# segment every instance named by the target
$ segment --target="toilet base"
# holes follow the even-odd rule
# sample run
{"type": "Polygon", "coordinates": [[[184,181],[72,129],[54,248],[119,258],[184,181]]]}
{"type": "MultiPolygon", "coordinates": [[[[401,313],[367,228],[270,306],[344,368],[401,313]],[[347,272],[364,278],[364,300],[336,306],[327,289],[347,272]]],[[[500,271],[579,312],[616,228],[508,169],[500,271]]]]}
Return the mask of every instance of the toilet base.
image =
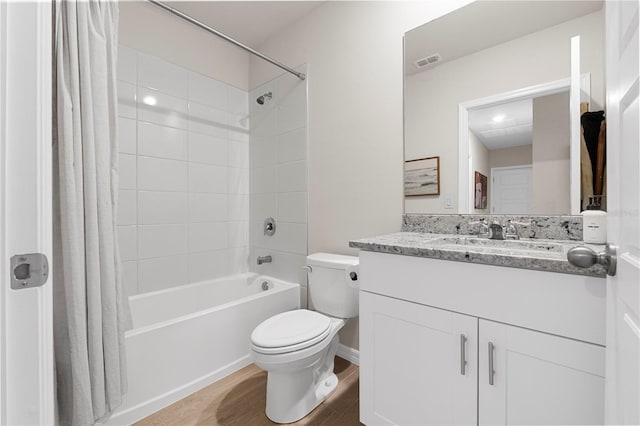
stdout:
{"type": "Polygon", "coordinates": [[[314,360],[308,360],[307,366],[303,361],[300,369],[288,370],[273,370],[268,372],[267,386],[266,416],[275,423],[291,423],[303,418],[324,401],[335,391],[338,383],[338,377],[333,373],[334,359],[339,342],[337,333],[333,338],[326,351],[319,357],[314,360]]]}

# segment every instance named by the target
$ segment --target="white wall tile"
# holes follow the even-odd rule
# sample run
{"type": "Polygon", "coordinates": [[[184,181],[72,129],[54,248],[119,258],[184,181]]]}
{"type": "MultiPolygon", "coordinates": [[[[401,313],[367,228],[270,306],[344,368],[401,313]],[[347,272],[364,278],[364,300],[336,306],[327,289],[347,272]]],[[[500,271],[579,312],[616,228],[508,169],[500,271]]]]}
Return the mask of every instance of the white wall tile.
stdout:
{"type": "Polygon", "coordinates": [[[250,167],[249,162],[249,142],[233,141],[229,141],[228,161],[228,165],[231,167],[243,168],[247,169],[250,167]]]}
{"type": "Polygon", "coordinates": [[[138,189],[143,190],[174,191],[184,191],[187,189],[188,163],[182,161],[161,159],[157,158],[140,156],[138,159],[138,189]]]}
{"type": "Polygon", "coordinates": [[[138,238],[139,242],[138,251],[138,259],[168,256],[173,256],[187,253],[187,225],[146,225],[138,227],[138,238]]]}
{"type": "Polygon", "coordinates": [[[138,120],[183,129],[187,129],[187,117],[188,109],[186,100],[161,92],[140,87],[138,99],[138,120]]]}
{"type": "Polygon", "coordinates": [[[136,156],[127,154],[119,154],[119,189],[136,189],[136,156]]]}
{"type": "Polygon", "coordinates": [[[185,99],[187,98],[187,70],[154,56],[144,54],[140,54],[138,58],[138,86],[152,89],[163,92],[167,94],[185,99]]]}
{"type": "Polygon", "coordinates": [[[137,51],[122,45],[118,45],[117,79],[128,82],[133,84],[137,84],[137,51]]]}
{"type": "Polygon", "coordinates": [[[235,248],[230,248],[228,251],[228,259],[229,265],[231,269],[229,272],[231,274],[237,274],[241,273],[248,272],[249,252],[248,246],[243,247],[235,248]]]}
{"type": "Polygon", "coordinates": [[[118,132],[119,152],[121,153],[136,154],[136,142],[137,138],[136,127],[136,120],[122,117],[118,117],[118,132]]]}
{"type": "Polygon", "coordinates": [[[278,136],[278,162],[283,163],[301,160],[305,160],[306,156],[306,127],[282,134],[278,136]]]}
{"type": "MultiPolygon", "coordinates": [[[[250,139],[250,132],[246,130],[234,129],[229,129],[228,134],[228,138],[229,140],[242,142],[249,143],[250,139]]],[[[247,120],[247,124],[248,126],[250,121],[248,118],[247,120]]]]}
{"type": "Polygon", "coordinates": [[[235,133],[241,134],[244,132],[249,132],[250,125],[249,116],[240,114],[227,114],[227,124],[230,130],[231,130],[235,133]]]}
{"type": "Polygon", "coordinates": [[[289,193],[278,193],[278,220],[282,222],[286,222],[307,223],[307,192],[291,192],[289,193]]]}
{"type": "MultiPolygon", "coordinates": [[[[119,82],[120,200],[118,214],[120,245],[124,261],[124,283],[127,294],[145,293],[201,280],[247,271],[250,239],[249,221],[250,159],[250,126],[254,118],[249,103],[248,93],[219,81],[212,80],[155,57],[121,46],[119,54],[118,74],[119,82]]],[[[271,215],[275,215],[277,208],[277,152],[278,96],[273,89],[276,83],[271,81],[266,87],[274,92],[274,101],[256,110],[257,123],[266,118],[258,133],[271,135],[270,165],[271,215]]]]}
{"type": "Polygon", "coordinates": [[[276,165],[278,160],[277,156],[278,154],[278,148],[276,136],[268,137],[252,136],[250,151],[251,166],[253,169],[267,166],[276,165]]]}
{"type": "Polygon", "coordinates": [[[265,249],[271,249],[273,250],[278,249],[278,241],[280,237],[280,224],[277,223],[276,233],[272,236],[265,235],[263,226],[264,224],[264,219],[260,220],[252,220],[250,223],[250,238],[252,247],[257,247],[265,249]]]}
{"type": "Polygon", "coordinates": [[[249,194],[228,194],[228,200],[229,204],[228,217],[229,221],[249,221],[249,194]]]}
{"type": "Polygon", "coordinates": [[[304,161],[295,162],[278,165],[278,192],[297,192],[306,191],[306,165],[304,161]]]}
{"type": "Polygon", "coordinates": [[[165,289],[181,285],[187,284],[188,280],[188,263],[186,255],[178,256],[165,257],[142,260],[139,261],[138,282],[139,280],[139,293],[145,293],[165,289]]]}
{"type": "Polygon", "coordinates": [[[277,233],[279,234],[276,244],[278,250],[285,251],[290,253],[305,254],[307,253],[307,228],[306,224],[286,223],[281,222],[278,227],[277,233]]]}
{"type": "Polygon", "coordinates": [[[189,163],[189,191],[193,193],[227,193],[228,182],[227,168],[218,166],[193,163],[189,163]]]}
{"type": "Polygon", "coordinates": [[[119,190],[118,201],[118,206],[117,225],[135,225],[137,222],[137,213],[136,190],[119,190]]]}
{"type": "Polygon", "coordinates": [[[228,237],[228,224],[225,222],[213,222],[209,223],[193,223],[189,225],[189,251],[192,253],[225,249],[227,247],[228,237]]]}
{"type": "Polygon", "coordinates": [[[213,107],[190,101],[188,109],[189,113],[189,130],[227,139],[227,113],[225,110],[217,109],[213,107]]]}
{"type": "Polygon", "coordinates": [[[288,73],[286,74],[282,74],[276,81],[277,92],[279,95],[279,100],[278,105],[281,107],[292,107],[305,109],[306,105],[306,81],[300,79],[288,73]]]}
{"type": "Polygon", "coordinates": [[[226,170],[228,170],[228,194],[249,194],[249,169],[243,169],[230,167],[226,170]]]}
{"type": "Polygon", "coordinates": [[[266,166],[268,167],[253,168],[251,171],[251,192],[255,194],[272,193],[277,192],[278,188],[277,182],[278,171],[276,166],[266,166]]]}
{"type": "Polygon", "coordinates": [[[244,115],[249,115],[249,100],[248,93],[245,91],[237,88],[227,84],[227,103],[228,101],[227,109],[231,114],[244,115]]]}
{"type": "Polygon", "coordinates": [[[228,250],[221,250],[213,252],[194,253],[189,256],[189,282],[195,282],[218,278],[228,275],[232,272],[229,263],[228,250]]]}
{"type": "Polygon", "coordinates": [[[187,131],[175,128],[157,125],[152,123],[140,122],[138,126],[138,154],[144,156],[148,156],[180,160],[187,160],[188,156],[187,137],[187,131]]]}
{"type": "Polygon", "coordinates": [[[136,86],[133,84],[127,83],[119,80],[117,84],[118,88],[118,116],[127,118],[136,119],[136,86]]]}
{"type": "Polygon", "coordinates": [[[227,139],[193,132],[189,132],[189,161],[224,166],[228,165],[228,147],[229,143],[227,139]]]}
{"type": "Polygon", "coordinates": [[[226,194],[217,194],[193,193],[189,195],[189,220],[191,223],[204,222],[208,222],[227,221],[228,217],[228,202],[226,194]]]}
{"type": "Polygon", "coordinates": [[[306,108],[301,108],[295,105],[293,105],[280,107],[278,114],[278,132],[283,133],[306,126],[307,119],[306,118],[306,108]]]}
{"type": "Polygon", "coordinates": [[[258,106],[252,109],[251,118],[251,136],[274,136],[278,134],[278,110],[272,106],[258,106]],[[260,108],[266,108],[263,110],[260,108]]]}
{"type": "Polygon", "coordinates": [[[225,110],[227,109],[227,87],[228,85],[220,81],[193,72],[189,72],[189,100],[214,107],[218,109],[225,110]]]}
{"type": "Polygon", "coordinates": [[[157,224],[172,224],[187,223],[188,215],[187,192],[141,191],[138,191],[138,223],[142,225],[157,224]]]}
{"type": "Polygon", "coordinates": [[[128,261],[126,262],[122,262],[122,281],[124,292],[127,297],[132,296],[138,294],[138,267],[136,261],[128,261]]]}
{"type": "Polygon", "coordinates": [[[251,218],[254,220],[263,220],[268,217],[272,217],[278,220],[278,211],[277,194],[273,193],[263,194],[257,194],[253,193],[251,196],[251,202],[250,206],[251,212],[251,218]]]}
{"type": "Polygon", "coordinates": [[[249,222],[241,222],[228,222],[228,241],[227,246],[231,248],[245,247],[249,245],[249,222]]]}
{"type": "Polygon", "coordinates": [[[120,251],[120,257],[123,262],[128,261],[132,261],[137,259],[137,226],[118,226],[118,239],[120,251]]]}

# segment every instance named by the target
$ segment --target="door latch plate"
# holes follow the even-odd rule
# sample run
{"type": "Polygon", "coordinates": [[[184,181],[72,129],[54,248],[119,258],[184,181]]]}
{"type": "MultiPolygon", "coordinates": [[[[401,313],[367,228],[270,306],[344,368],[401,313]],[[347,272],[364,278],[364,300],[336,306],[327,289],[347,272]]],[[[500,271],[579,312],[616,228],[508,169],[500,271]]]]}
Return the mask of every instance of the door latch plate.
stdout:
{"type": "Polygon", "coordinates": [[[11,288],[15,290],[41,286],[46,283],[49,275],[49,267],[46,255],[39,253],[13,255],[10,260],[11,282],[11,288]]]}

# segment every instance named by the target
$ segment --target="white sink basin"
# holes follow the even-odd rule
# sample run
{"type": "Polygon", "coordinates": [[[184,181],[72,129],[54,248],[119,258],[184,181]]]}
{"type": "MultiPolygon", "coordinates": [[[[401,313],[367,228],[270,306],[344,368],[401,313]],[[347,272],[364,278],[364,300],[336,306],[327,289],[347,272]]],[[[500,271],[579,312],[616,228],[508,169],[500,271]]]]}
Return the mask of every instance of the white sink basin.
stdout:
{"type": "Polygon", "coordinates": [[[506,254],[525,254],[522,252],[527,252],[537,255],[542,255],[545,257],[555,257],[564,255],[564,248],[562,244],[547,241],[531,240],[496,240],[466,236],[454,237],[449,236],[445,237],[435,238],[429,242],[433,245],[443,249],[476,251],[485,253],[506,254]]]}

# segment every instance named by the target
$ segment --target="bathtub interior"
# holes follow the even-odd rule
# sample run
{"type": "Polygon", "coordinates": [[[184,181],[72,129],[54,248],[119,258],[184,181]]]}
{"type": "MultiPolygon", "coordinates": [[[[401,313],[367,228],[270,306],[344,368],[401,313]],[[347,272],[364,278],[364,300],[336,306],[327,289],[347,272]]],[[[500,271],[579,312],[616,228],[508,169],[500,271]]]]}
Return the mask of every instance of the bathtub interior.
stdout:
{"type": "Polygon", "coordinates": [[[133,327],[133,331],[167,322],[182,317],[218,307],[252,297],[257,297],[264,292],[263,285],[269,291],[275,292],[298,285],[255,273],[243,273],[237,275],[175,287],[168,289],[129,297],[133,327]]]}

